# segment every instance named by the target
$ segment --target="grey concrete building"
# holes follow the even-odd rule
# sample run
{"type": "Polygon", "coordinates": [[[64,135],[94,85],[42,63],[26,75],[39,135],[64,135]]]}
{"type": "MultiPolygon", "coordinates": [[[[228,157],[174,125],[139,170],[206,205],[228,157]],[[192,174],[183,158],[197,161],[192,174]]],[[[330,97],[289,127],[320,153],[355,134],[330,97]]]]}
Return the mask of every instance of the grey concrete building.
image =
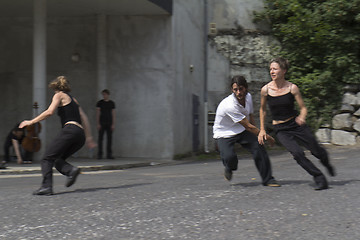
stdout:
{"type": "MultiPolygon", "coordinates": [[[[0,96],[2,123],[0,127],[0,135],[4,138],[12,126],[17,122],[31,117],[34,113],[32,106],[35,101],[39,103],[38,112],[46,109],[51,100],[52,92],[47,89],[48,82],[60,74],[69,77],[75,95],[88,115],[93,126],[93,135],[97,137],[95,126],[95,104],[101,98],[100,91],[105,88],[111,89],[111,98],[116,102],[117,121],[114,136],[114,156],[122,157],[172,158],[179,154],[186,154],[191,152],[213,150],[212,126],[208,124],[208,112],[214,113],[218,104],[229,92],[229,79],[236,74],[243,74],[250,83],[250,88],[257,110],[259,98],[258,93],[262,85],[269,80],[267,69],[267,62],[271,56],[270,49],[276,41],[266,33],[266,26],[256,25],[252,22],[253,12],[263,8],[263,0],[61,0],[1,0],[0,5],[0,30],[2,34],[0,41],[0,87],[2,92],[0,96]]],[[[44,147],[52,138],[60,126],[59,120],[55,116],[44,122],[41,134],[44,147]]],[[[89,156],[88,150],[84,148],[78,156],[89,156]]]]}
{"type": "MultiPolygon", "coordinates": [[[[113,149],[115,157],[136,157],[171,158],[175,155],[182,154],[202,149],[204,145],[205,122],[204,117],[205,72],[204,61],[206,45],[204,36],[205,22],[205,2],[188,0],[17,0],[1,0],[0,5],[0,31],[2,35],[0,42],[0,94],[2,123],[0,127],[0,135],[3,139],[14,124],[22,120],[31,118],[33,114],[32,106],[35,101],[39,103],[39,112],[47,108],[53,93],[47,89],[48,82],[60,74],[68,77],[73,89],[72,93],[77,98],[88,115],[93,126],[93,136],[97,136],[95,125],[95,104],[100,98],[100,92],[104,87],[111,90],[111,98],[115,101],[117,117],[113,149]]],[[[51,117],[43,123],[41,137],[44,148],[61,126],[57,117],[51,117]]],[[[89,152],[84,148],[78,156],[87,156],[89,152]]]]}

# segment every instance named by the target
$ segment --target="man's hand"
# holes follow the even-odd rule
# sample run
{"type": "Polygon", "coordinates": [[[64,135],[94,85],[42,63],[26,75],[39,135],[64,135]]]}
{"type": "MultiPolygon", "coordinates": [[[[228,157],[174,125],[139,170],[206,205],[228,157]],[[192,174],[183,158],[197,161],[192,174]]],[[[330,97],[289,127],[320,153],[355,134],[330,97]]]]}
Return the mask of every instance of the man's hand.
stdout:
{"type": "Polygon", "coordinates": [[[275,140],[274,138],[269,135],[267,137],[267,141],[268,141],[271,147],[273,147],[274,146],[276,141],[275,140]]]}

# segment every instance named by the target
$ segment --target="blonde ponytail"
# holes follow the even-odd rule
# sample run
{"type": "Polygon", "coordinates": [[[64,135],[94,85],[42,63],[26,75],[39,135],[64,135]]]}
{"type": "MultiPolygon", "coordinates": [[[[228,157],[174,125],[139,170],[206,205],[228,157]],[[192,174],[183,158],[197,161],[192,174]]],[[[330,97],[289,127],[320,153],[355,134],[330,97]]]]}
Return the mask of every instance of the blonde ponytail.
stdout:
{"type": "Polygon", "coordinates": [[[58,91],[69,92],[71,91],[70,87],[69,82],[65,76],[58,76],[58,77],[51,82],[50,81],[49,88],[50,88],[54,90],[54,91],[58,91]]]}

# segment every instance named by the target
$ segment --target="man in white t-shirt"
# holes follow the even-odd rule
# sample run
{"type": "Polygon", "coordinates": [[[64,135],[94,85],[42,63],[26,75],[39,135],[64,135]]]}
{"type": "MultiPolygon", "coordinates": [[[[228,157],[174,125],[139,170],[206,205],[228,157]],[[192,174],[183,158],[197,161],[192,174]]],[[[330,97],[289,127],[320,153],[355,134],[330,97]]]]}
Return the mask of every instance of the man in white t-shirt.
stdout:
{"type": "MultiPolygon", "coordinates": [[[[231,84],[232,94],[221,101],[217,108],[213,131],[223,164],[225,167],[224,176],[229,182],[232,178],[232,172],[237,170],[238,160],[236,152],[234,150],[234,144],[239,143],[250,152],[252,153],[257,168],[262,179],[262,184],[265,186],[279,187],[280,185],[274,178],[272,175],[270,160],[264,146],[259,144],[257,137],[260,131],[259,129],[254,126],[253,109],[253,104],[251,95],[248,91],[248,86],[246,80],[243,76],[233,76],[231,84]]],[[[271,136],[267,135],[266,138],[272,146],[275,141],[271,136]]]]}

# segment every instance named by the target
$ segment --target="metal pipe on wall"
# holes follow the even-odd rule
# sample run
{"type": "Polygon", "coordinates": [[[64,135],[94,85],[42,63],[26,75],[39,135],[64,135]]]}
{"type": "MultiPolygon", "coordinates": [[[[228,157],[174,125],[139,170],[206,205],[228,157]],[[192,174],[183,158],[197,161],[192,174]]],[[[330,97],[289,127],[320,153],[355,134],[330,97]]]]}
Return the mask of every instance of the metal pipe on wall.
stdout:
{"type": "MultiPolygon", "coordinates": [[[[46,0],[34,0],[33,5],[33,26],[34,24],[33,33],[33,103],[37,101],[39,108],[39,112],[43,111],[47,108],[46,97],[47,90],[46,77],[47,72],[46,69],[46,35],[47,13],[47,5],[46,0]]],[[[42,141],[42,146],[38,154],[42,156],[45,150],[46,144],[46,121],[42,121],[42,129],[40,133],[40,137],[42,141]]]]}
{"type": "Polygon", "coordinates": [[[208,66],[208,1],[206,0],[204,2],[204,150],[207,154],[209,152],[208,125],[208,88],[207,90],[208,72],[207,70],[208,66]]]}
{"type": "Polygon", "coordinates": [[[105,14],[100,14],[98,15],[97,16],[97,85],[97,93],[100,94],[100,93],[103,89],[107,88],[107,50],[106,46],[107,36],[106,38],[107,30],[107,18],[105,14]]]}

